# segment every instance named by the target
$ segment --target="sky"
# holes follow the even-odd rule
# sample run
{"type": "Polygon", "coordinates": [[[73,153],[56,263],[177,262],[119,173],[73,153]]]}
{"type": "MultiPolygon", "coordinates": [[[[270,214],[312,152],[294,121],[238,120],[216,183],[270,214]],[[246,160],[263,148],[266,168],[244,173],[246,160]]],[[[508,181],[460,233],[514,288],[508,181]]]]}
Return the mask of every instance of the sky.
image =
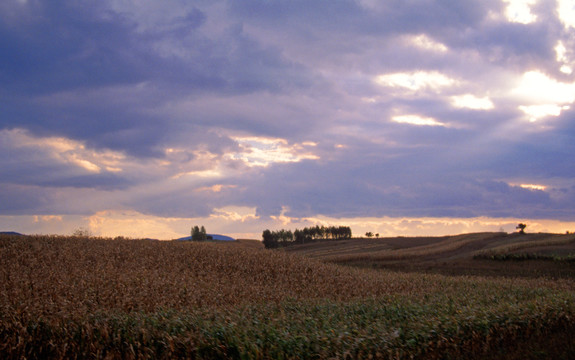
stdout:
{"type": "Polygon", "coordinates": [[[263,229],[293,229],[317,225],[348,225],[357,236],[369,231],[385,236],[454,234],[479,231],[514,231],[519,221],[528,224],[526,231],[575,232],[575,0],[331,0],[165,0],[124,0],[76,1],[1,0],[0,11],[0,230],[39,234],[68,234],[83,228],[95,235],[171,239],[189,235],[193,225],[204,225],[208,233],[260,239],[263,229]]]}

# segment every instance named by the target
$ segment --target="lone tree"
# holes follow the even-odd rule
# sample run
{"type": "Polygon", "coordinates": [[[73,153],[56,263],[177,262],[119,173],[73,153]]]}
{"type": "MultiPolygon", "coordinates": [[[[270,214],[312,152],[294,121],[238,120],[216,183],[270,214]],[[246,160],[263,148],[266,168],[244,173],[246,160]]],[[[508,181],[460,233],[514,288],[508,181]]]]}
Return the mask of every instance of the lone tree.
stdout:
{"type": "Polygon", "coordinates": [[[205,229],[202,225],[200,229],[197,225],[192,228],[191,233],[192,241],[203,241],[207,240],[206,230],[205,229]]]}
{"type": "Polygon", "coordinates": [[[519,229],[519,234],[525,234],[525,233],[524,229],[528,226],[526,224],[520,223],[519,223],[516,228],[517,229],[519,229]]]}

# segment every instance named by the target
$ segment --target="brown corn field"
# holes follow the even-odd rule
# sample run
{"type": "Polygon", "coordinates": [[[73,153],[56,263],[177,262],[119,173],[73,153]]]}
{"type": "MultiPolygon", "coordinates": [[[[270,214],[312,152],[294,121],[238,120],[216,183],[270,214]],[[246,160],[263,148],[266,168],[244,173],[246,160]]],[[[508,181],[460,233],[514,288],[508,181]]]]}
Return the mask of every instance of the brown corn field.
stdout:
{"type": "Polygon", "coordinates": [[[459,277],[398,273],[341,266],[279,251],[252,249],[215,243],[170,242],[47,236],[0,236],[0,355],[5,358],[120,358],[124,359],[155,358],[316,358],[442,358],[447,354],[479,358],[495,349],[511,349],[510,345],[545,337],[571,354],[562,337],[575,329],[572,321],[575,311],[572,280],[459,277]]]}

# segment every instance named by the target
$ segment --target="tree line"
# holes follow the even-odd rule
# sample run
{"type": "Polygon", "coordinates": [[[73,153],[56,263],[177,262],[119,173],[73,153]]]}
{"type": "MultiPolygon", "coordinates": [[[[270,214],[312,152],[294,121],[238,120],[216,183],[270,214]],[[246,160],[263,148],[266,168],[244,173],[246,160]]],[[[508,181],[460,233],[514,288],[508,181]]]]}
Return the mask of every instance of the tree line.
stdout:
{"type": "Polygon", "coordinates": [[[313,227],[307,227],[301,230],[297,229],[294,231],[282,229],[277,231],[264,230],[262,235],[263,243],[266,248],[272,248],[283,247],[298,244],[302,244],[316,240],[322,240],[327,239],[331,240],[348,239],[352,237],[351,227],[345,226],[331,226],[327,227],[323,226],[317,226],[313,227]]]}
{"type": "Polygon", "coordinates": [[[204,226],[202,225],[200,229],[197,225],[192,227],[191,232],[191,240],[194,241],[200,241],[213,240],[212,236],[206,234],[206,231],[204,226]]]}

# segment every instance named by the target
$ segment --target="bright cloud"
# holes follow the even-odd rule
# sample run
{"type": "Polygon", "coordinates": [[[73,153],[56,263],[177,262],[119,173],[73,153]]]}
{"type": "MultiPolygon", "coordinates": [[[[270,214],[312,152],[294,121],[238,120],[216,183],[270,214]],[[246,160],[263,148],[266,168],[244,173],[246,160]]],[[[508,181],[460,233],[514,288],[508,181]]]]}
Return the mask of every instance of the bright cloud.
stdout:
{"type": "Polygon", "coordinates": [[[494,108],[494,104],[489,97],[477,97],[471,94],[467,94],[463,95],[451,96],[451,102],[454,107],[459,108],[467,108],[475,110],[490,110],[494,108]]]}
{"type": "Polygon", "coordinates": [[[211,186],[206,186],[195,189],[195,191],[203,192],[207,192],[220,193],[222,190],[227,189],[233,189],[238,187],[235,185],[230,185],[216,184],[211,186]]]}
{"type": "Polygon", "coordinates": [[[531,13],[531,6],[536,4],[537,0],[503,0],[507,5],[505,13],[508,21],[517,23],[528,24],[537,21],[537,16],[531,13]]]}
{"type": "Polygon", "coordinates": [[[561,64],[560,71],[568,75],[573,73],[573,69],[571,65],[572,63],[569,58],[567,54],[567,49],[564,45],[562,41],[558,41],[558,42],[554,49],[555,49],[556,53],[556,60],[561,64]]]}
{"type": "Polygon", "coordinates": [[[529,105],[520,105],[519,109],[526,113],[532,122],[547,116],[559,116],[561,112],[570,108],[569,105],[575,102],[575,83],[565,83],[557,81],[538,71],[529,71],[523,75],[519,84],[512,92],[517,97],[519,101],[530,103],[529,105]]]}
{"type": "Polygon", "coordinates": [[[379,84],[383,86],[395,88],[404,88],[413,91],[424,90],[428,89],[434,91],[438,91],[443,88],[455,85],[457,81],[443,74],[436,72],[417,71],[415,72],[405,72],[379,75],[375,81],[379,84]]]}
{"type": "Polygon", "coordinates": [[[560,115],[562,111],[567,110],[571,107],[567,106],[561,106],[553,104],[545,104],[541,105],[519,106],[519,109],[529,116],[530,122],[534,122],[545,117],[552,116],[556,117],[560,115]]]}
{"type": "Polygon", "coordinates": [[[320,158],[309,150],[317,145],[312,142],[306,142],[299,144],[289,145],[285,139],[258,137],[233,137],[234,140],[238,142],[242,151],[229,155],[230,159],[241,160],[249,166],[267,166],[274,163],[283,163],[298,162],[304,160],[316,160],[320,158]]]}
{"type": "Polygon", "coordinates": [[[520,184],[519,186],[522,188],[526,189],[533,190],[545,191],[547,188],[548,187],[544,185],[532,184],[520,184]]]}
{"type": "Polygon", "coordinates": [[[93,173],[99,173],[104,170],[110,172],[122,172],[122,164],[125,159],[123,154],[109,150],[101,151],[87,149],[84,143],[62,137],[41,137],[33,136],[23,129],[14,129],[12,130],[1,130],[0,134],[3,144],[17,149],[33,151],[37,156],[41,156],[61,164],[66,164],[93,173]]]}
{"type": "Polygon", "coordinates": [[[561,21],[562,21],[565,27],[570,27],[575,28],[575,2],[572,0],[558,0],[557,12],[561,21]]]}
{"type": "Polygon", "coordinates": [[[210,217],[213,219],[218,219],[227,221],[240,222],[244,222],[258,219],[259,218],[256,214],[256,209],[252,207],[234,206],[228,206],[223,208],[214,209],[214,213],[210,217]]]}
{"type": "Polygon", "coordinates": [[[449,51],[448,47],[444,44],[436,41],[425,34],[421,34],[414,36],[408,36],[406,41],[414,46],[424,50],[442,53],[449,51]]]}
{"type": "Polygon", "coordinates": [[[558,104],[563,103],[573,103],[575,100],[575,83],[563,83],[551,78],[540,71],[531,71],[524,73],[519,84],[514,90],[514,94],[527,101],[535,103],[554,103],[558,104]]]}
{"type": "Polygon", "coordinates": [[[392,121],[397,123],[413,125],[420,126],[439,126],[446,127],[447,125],[434,119],[434,118],[417,115],[400,115],[392,117],[392,121]]]}

